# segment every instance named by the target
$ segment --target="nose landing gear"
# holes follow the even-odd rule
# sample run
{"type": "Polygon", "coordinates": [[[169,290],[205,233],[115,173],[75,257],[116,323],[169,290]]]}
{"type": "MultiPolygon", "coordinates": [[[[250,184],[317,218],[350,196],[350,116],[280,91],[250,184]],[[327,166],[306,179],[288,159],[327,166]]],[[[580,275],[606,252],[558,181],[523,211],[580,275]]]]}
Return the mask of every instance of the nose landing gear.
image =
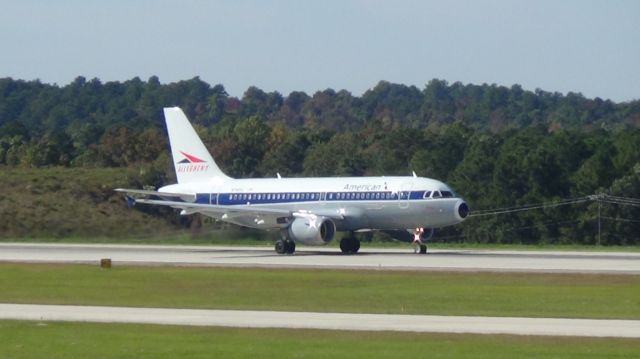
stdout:
{"type": "Polygon", "coordinates": [[[427,252],[427,245],[423,243],[420,241],[414,241],[412,244],[414,248],[414,253],[419,254],[426,254],[427,252]]]}
{"type": "Polygon", "coordinates": [[[427,253],[427,246],[422,240],[424,232],[424,228],[419,227],[415,229],[414,234],[414,241],[413,239],[412,245],[414,248],[414,253],[425,254],[427,253]]]}

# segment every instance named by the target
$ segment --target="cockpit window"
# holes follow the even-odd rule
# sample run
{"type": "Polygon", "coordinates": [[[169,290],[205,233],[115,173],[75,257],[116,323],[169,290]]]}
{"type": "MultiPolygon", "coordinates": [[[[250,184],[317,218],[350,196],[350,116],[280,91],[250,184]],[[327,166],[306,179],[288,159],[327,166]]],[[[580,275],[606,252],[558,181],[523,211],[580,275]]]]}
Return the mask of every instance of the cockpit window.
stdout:
{"type": "Polygon", "coordinates": [[[431,193],[433,192],[429,191],[426,191],[423,197],[423,198],[427,199],[425,198],[429,198],[431,197],[431,193]]]}
{"type": "Polygon", "coordinates": [[[452,192],[450,191],[443,191],[441,192],[443,197],[446,198],[453,198],[454,196],[452,192]]]}
{"type": "Polygon", "coordinates": [[[442,196],[440,192],[441,191],[434,191],[432,197],[433,198],[441,198],[442,196]]]}

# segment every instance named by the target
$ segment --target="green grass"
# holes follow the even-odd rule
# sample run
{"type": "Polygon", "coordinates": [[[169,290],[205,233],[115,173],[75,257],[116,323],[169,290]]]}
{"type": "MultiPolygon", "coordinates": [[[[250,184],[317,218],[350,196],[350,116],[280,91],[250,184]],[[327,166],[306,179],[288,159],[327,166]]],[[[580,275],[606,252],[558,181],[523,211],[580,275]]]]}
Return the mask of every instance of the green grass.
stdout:
{"type": "Polygon", "coordinates": [[[640,348],[640,340],[616,339],[528,337],[497,335],[427,334],[383,332],[346,332],[311,330],[243,329],[118,324],[0,321],[0,357],[14,359],[101,358],[151,358],[155,359],[170,358],[334,358],[338,357],[359,358],[416,358],[423,357],[446,358],[619,358],[637,358],[640,348]]]}
{"type": "Polygon", "coordinates": [[[155,307],[241,309],[300,311],[425,314],[456,315],[640,319],[640,276],[626,275],[499,273],[406,272],[338,270],[301,270],[234,268],[154,267],[115,267],[109,270],[86,265],[12,264],[0,264],[0,302],[15,303],[101,305],[155,307]]]}
{"type": "Polygon", "coordinates": [[[57,167],[33,169],[0,166],[0,216],[0,238],[23,238],[28,241],[32,238],[59,238],[84,236],[90,243],[92,236],[108,236],[117,237],[137,235],[143,236],[147,233],[160,234],[167,231],[175,231],[175,227],[165,219],[153,214],[154,209],[145,211],[127,209],[123,195],[112,191],[118,187],[139,187],[143,176],[140,171],[132,168],[63,168],[57,167]]]}

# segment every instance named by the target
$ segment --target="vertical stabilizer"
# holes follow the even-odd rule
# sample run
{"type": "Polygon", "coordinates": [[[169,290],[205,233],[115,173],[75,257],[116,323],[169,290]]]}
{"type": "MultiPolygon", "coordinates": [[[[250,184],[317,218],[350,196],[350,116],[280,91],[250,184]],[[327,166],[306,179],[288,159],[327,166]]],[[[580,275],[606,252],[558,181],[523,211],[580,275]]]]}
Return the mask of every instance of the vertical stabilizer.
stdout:
{"type": "Polygon", "coordinates": [[[171,108],[164,108],[164,112],[170,143],[172,155],[178,183],[200,182],[209,180],[220,181],[224,181],[230,178],[221,171],[206,148],[194,129],[181,109],[177,107],[171,108]]]}

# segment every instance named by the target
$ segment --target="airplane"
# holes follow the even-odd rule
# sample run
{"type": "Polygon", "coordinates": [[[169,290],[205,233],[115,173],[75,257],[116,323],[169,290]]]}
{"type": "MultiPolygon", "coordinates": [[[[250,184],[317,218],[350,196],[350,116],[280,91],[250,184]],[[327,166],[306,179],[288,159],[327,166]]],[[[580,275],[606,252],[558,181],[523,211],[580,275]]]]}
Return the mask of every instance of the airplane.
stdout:
{"type": "Polygon", "coordinates": [[[219,168],[180,107],[163,108],[167,127],[177,182],[160,188],[156,191],[118,188],[114,191],[127,193],[127,201],[132,205],[136,203],[174,207],[181,210],[181,215],[200,214],[222,221],[253,228],[280,231],[281,237],[275,244],[275,251],[279,254],[294,254],[297,243],[314,246],[329,244],[336,236],[336,232],[348,232],[340,242],[340,250],[347,255],[359,252],[360,242],[354,233],[361,232],[381,231],[400,241],[412,243],[415,253],[426,254],[428,241],[436,228],[458,224],[469,216],[470,210],[466,202],[444,183],[434,179],[419,177],[414,172],[411,176],[283,178],[278,174],[273,178],[253,178],[235,179],[228,176],[219,168]]]}

